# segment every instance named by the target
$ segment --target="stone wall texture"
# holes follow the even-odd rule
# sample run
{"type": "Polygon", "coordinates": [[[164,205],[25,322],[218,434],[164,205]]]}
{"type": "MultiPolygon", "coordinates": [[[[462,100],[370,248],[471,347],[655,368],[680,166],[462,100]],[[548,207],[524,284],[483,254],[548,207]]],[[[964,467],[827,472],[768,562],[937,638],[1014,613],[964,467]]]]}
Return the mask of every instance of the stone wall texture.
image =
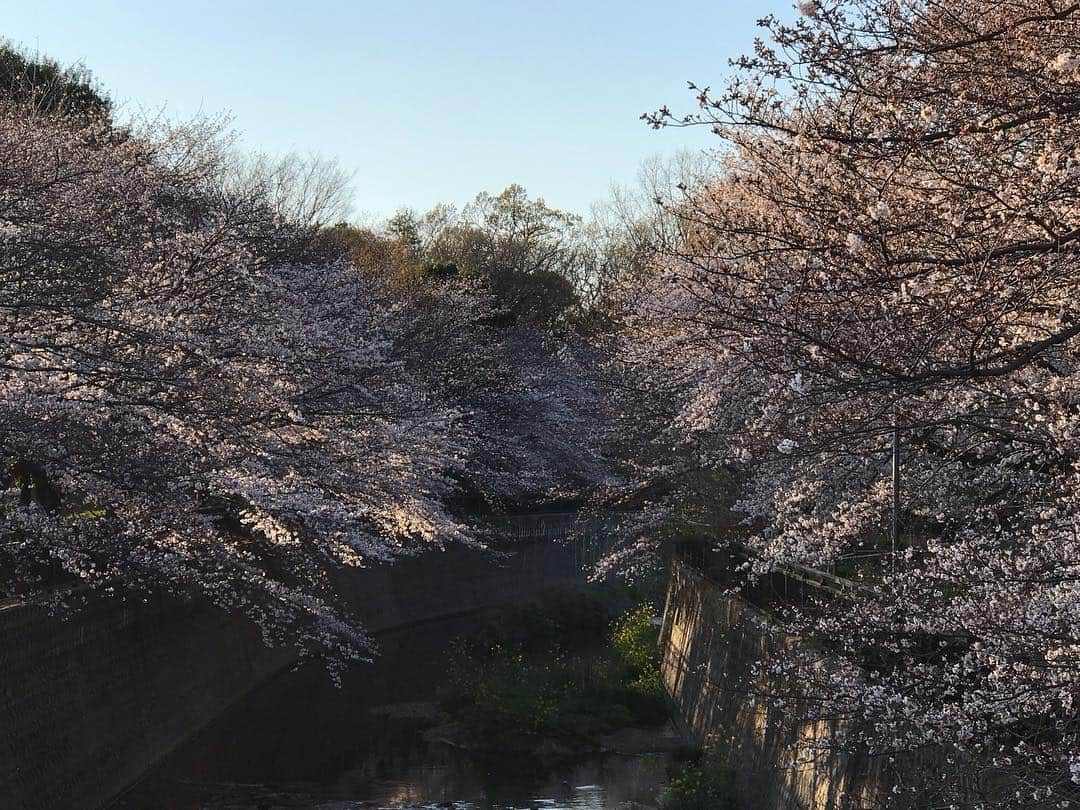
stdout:
{"type": "MultiPolygon", "coordinates": [[[[741,599],[730,595],[688,564],[676,561],[672,567],[661,634],[662,677],[684,734],[700,745],[712,734],[729,751],[737,773],[739,804],[747,810],[834,810],[877,806],[882,788],[881,763],[844,755],[821,755],[809,742],[838,732],[836,722],[797,723],[790,720],[794,714],[755,694],[761,682],[753,670],[755,662],[770,659],[783,646],[797,642],[771,629],[765,616],[741,599]]],[[[789,692],[781,685],[771,684],[772,694],[789,692]]]]}

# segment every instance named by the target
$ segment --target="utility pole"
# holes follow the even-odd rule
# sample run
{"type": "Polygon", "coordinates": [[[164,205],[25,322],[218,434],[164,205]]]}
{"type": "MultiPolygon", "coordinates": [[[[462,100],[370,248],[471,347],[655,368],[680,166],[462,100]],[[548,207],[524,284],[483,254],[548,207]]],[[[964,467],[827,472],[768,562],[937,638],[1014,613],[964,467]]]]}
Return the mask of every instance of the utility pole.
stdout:
{"type": "Polygon", "coordinates": [[[892,439],[892,499],[890,533],[891,549],[891,571],[895,574],[896,566],[896,556],[898,543],[900,488],[900,434],[899,425],[898,406],[894,401],[893,414],[892,439]]]}

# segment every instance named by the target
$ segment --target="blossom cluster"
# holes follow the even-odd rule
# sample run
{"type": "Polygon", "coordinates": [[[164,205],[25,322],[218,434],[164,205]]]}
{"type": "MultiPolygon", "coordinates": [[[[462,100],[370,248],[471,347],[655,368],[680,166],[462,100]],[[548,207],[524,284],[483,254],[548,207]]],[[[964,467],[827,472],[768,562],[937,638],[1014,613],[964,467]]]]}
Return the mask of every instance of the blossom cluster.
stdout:
{"type": "Polygon", "coordinates": [[[773,41],[737,63],[738,73],[723,93],[700,92],[700,113],[677,119],[666,109],[649,118],[655,126],[706,124],[727,141],[713,180],[683,205],[684,245],[657,257],[653,275],[626,285],[634,312],[622,351],[649,386],[682,402],[674,426],[704,452],[698,463],[736,465],[746,478],[739,506],[754,574],[788,562],[821,567],[861,559],[869,586],[786,616],[792,631],[820,638],[836,665],[806,683],[806,714],[851,720],[849,736],[831,743],[889,755],[939,746],[956,754],[918,785],[903,784],[893,802],[922,807],[950,800],[911,791],[941,789],[965,764],[964,781],[986,786],[982,807],[1058,807],[1077,802],[1073,777],[1080,741],[1076,696],[1080,685],[1080,524],[1080,105],[1075,42],[1080,41],[1080,13],[1072,4],[971,0],[945,4],[854,2],[799,3],[802,14],[792,25],[768,19],[773,41]],[[890,543],[893,438],[900,444],[899,543],[894,554],[890,543]]]}
{"type": "Polygon", "coordinates": [[[460,503],[465,487],[493,504],[562,494],[604,475],[604,465],[576,410],[600,407],[583,374],[584,359],[570,349],[561,352],[533,329],[499,327],[490,295],[470,284],[444,285],[408,300],[394,293],[376,268],[359,268],[317,249],[309,227],[283,221],[270,199],[223,181],[225,157],[213,129],[198,124],[138,134],[93,116],[70,119],[0,101],[0,445],[5,460],[0,514],[6,589],[29,594],[56,579],[39,572],[50,565],[105,592],[127,595],[144,587],[198,592],[222,608],[255,617],[268,641],[294,643],[337,664],[362,656],[370,641],[339,595],[336,569],[362,566],[458,542],[483,542],[460,503]]]}

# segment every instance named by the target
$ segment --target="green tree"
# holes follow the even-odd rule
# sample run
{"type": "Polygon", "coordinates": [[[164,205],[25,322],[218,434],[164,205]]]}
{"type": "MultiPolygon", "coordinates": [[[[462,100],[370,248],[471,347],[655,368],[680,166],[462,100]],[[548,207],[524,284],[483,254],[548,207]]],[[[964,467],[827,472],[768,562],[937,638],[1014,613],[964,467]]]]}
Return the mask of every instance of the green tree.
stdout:
{"type": "Polygon", "coordinates": [[[401,208],[390,218],[386,225],[386,232],[395,239],[400,241],[413,256],[417,256],[421,253],[422,242],[420,234],[421,223],[420,218],[412,208],[401,208]]]}
{"type": "Polygon", "coordinates": [[[112,104],[96,84],[88,70],[80,66],[63,67],[56,62],[44,57],[29,58],[9,43],[1,43],[0,48],[0,96],[22,105],[28,105],[42,112],[71,116],[78,115],[108,115],[112,104]]]}
{"type": "MultiPolygon", "coordinates": [[[[455,266],[463,275],[482,279],[496,298],[517,319],[546,328],[555,327],[579,302],[576,280],[583,265],[580,242],[580,217],[549,207],[542,198],[530,199],[522,186],[511,185],[498,195],[480,193],[460,214],[445,206],[434,209],[422,221],[434,227],[428,243],[424,246],[423,260],[433,267],[455,266]]],[[[400,224],[395,216],[394,228],[400,224]]]]}

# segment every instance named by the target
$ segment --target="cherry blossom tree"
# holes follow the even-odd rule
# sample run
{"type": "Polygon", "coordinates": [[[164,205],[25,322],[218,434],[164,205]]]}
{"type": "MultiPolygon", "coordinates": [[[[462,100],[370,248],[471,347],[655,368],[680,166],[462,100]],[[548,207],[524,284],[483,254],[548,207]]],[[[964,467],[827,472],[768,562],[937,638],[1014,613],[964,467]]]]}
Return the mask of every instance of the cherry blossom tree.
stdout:
{"type": "MultiPolygon", "coordinates": [[[[828,743],[887,755],[944,745],[967,770],[996,774],[985,781],[984,806],[1068,806],[1080,780],[1078,538],[1080,318],[1080,5],[1068,3],[835,1],[800,2],[795,23],[764,20],[772,39],[736,63],[735,77],[719,94],[697,86],[699,111],[681,118],[666,108],[645,117],[655,126],[709,125],[723,141],[714,181],[679,204],[687,239],[625,290],[633,306],[622,350],[646,383],[681,402],[672,432],[702,448],[701,464],[740,464],[749,476],[741,504],[755,573],[787,562],[823,566],[877,549],[881,565],[863,567],[870,587],[822,600],[815,610],[788,614],[792,629],[823,639],[831,665],[806,684],[813,713],[853,719],[847,734],[828,743]],[[885,539],[893,496],[892,449],[894,435],[901,449],[899,547],[893,555],[885,539]]],[[[948,791],[930,792],[953,767],[943,755],[920,784],[899,786],[892,802],[948,806],[948,791]]]]}
{"type": "MultiPolygon", "coordinates": [[[[411,215],[400,213],[385,236],[345,225],[326,230],[319,236],[334,248],[346,248],[353,266],[386,284],[395,303],[391,317],[402,317],[397,355],[403,372],[423,397],[451,403],[461,415],[455,426],[464,440],[462,485],[479,511],[529,511],[577,502],[610,479],[614,471],[604,446],[612,426],[604,370],[596,352],[571,330],[543,328],[525,317],[514,317],[513,304],[486,275],[457,269],[456,262],[434,260],[410,227],[411,215]]],[[[462,257],[452,253],[443,256],[461,261],[462,257]]]]}
{"type": "MultiPolygon", "coordinates": [[[[6,104],[0,112],[0,271],[3,360],[0,366],[0,439],[5,460],[4,537],[14,565],[29,569],[45,559],[103,589],[160,586],[199,591],[224,608],[246,608],[273,640],[292,640],[334,660],[356,656],[367,644],[359,625],[335,607],[326,566],[357,565],[468,537],[444,504],[463,456],[454,404],[423,399],[400,371],[400,345],[411,320],[370,276],[305,255],[303,232],[280,221],[260,197],[222,192],[213,139],[200,127],[180,127],[151,140],[119,134],[103,120],[71,122],[6,104]]],[[[34,580],[15,576],[12,586],[31,591],[34,580]]]]}
{"type": "Polygon", "coordinates": [[[462,496],[479,491],[485,510],[570,495],[606,474],[585,422],[603,403],[584,372],[589,358],[524,324],[508,324],[491,292],[476,280],[427,278],[405,287],[392,274],[410,256],[366,240],[362,258],[349,251],[346,227],[318,235],[303,187],[295,207],[281,204],[292,183],[235,182],[235,157],[212,124],[120,129],[102,115],[61,116],[15,99],[0,103],[0,411],[0,526],[4,589],[27,598],[66,599],[71,589],[53,589],[58,576],[119,596],[152,589],[199,593],[224,609],[248,613],[272,643],[292,643],[337,667],[365,653],[369,643],[357,618],[342,607],[335,568],[381,563],[452,543],[482,544],[485,538],[462,496]]]}

